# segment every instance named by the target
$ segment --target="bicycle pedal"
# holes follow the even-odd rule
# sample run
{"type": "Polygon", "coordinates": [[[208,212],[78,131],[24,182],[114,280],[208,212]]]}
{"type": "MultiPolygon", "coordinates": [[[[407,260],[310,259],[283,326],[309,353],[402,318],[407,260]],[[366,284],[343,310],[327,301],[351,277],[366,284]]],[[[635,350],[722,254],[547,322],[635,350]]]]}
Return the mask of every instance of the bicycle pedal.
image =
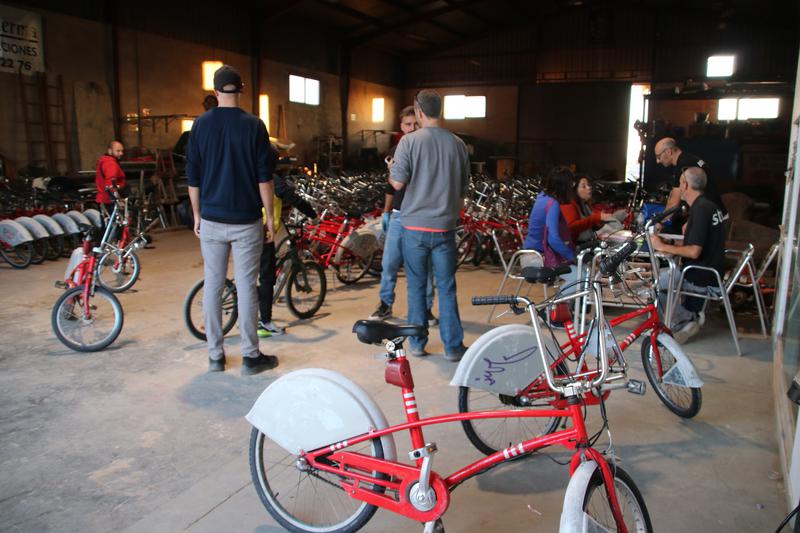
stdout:
{"type": "Polygon", "coordinates": [[[646,385],[643,381],[631,379],[627,383],[627,391],[630,393],[640,395],[645,395],[646,389],[646,385]]]}
{"type": "Polygon", "coordinates": [[[54,286],[57,288],[63,289],[67,289],[68,288],[68,284],[64,281],[63,281],[58,280],[54,282],[54,286]]]}

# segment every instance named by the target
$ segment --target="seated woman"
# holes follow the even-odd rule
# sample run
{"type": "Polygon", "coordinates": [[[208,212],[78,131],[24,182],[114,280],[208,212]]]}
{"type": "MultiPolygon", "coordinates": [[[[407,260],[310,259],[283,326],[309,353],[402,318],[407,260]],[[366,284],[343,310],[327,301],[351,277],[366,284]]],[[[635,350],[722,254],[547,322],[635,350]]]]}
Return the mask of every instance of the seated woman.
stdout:
{"type": "Polygon", "coordinates": [[[577,271],[575,265],[575,248],[565,220],[562,214],[562,206],[569,204],[572,200],[574,175],[568,168],[561,166],[553,168],[544,179],[542,185],[542,190],[538,195],[530,214],[528,234],[524,242],[524,248],[536,250],[545,256],[545,266],[552,267],[563,265],[570,265],[572,270],[570,274],[563,275],[562,279],[567,286],[577,279],[577,271]],[[545,247],[550,248],[546,252],[545,247]]]}
{"type": "Polygon", "coordinates": [[[573,242],[578,246],[587,243],[596,239],[595,231],[601,227],[607,222],[619,221],[615,214],[596,211],[591,208],[593,186],[589,177],[584,175],[578,177],[575,183],[573,200],[569,203],[561,205],[561,210],[570,231],[573,242]]]}

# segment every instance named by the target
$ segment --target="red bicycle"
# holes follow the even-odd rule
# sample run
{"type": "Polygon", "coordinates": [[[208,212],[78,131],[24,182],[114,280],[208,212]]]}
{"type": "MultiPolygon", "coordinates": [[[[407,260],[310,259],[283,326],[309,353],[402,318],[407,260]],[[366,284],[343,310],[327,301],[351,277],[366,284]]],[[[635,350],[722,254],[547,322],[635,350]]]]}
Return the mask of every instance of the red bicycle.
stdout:
{"type": "Polygon", "coordinates": [[[51,324],[56,337],[66,346],[76,351],[89,352],[102,350],[115,341],[121,331],[123,324],[123,309],[116,296],[107,289],[98,285],[95,276],[97,261],[103,250],[93,245],[93,228],[82,225],[81,230],[84,234],[82,247],[74,250],[66,270],[65,280],[56,282],[57,287],[67,289],[56,301],[52,311],[51,324]]]}
{"type": "MultiPolygon", "coordinates": [[[[542,333],[534,304],[523,297],[501,296],[473,299],[473,304],[509,304],[529,311],[532,324],[526,348],[514,354],[500,353],[482,358],[469,370],[470,378],[498,378],[537,369],[552,392],[564,400],[556,407],[471,412],[421,418],[414,391],[414,379],[403,347],[406,337],[427,334],[424,326],[396,325],[370,321],[357,321],[353,329],[361,343],[385,345],[387,361],[384,376],[386,383],[399,387],[406,414],[406,423],[389,426],[382,412],[363,389],[340,374],[328,370],[307,369],[289,373],[271,384],[262,394],[246,417],[251,424],[250,457],[252,481],[266,510],[287,530],[297,532],[353,532],[363,527],[380,507],[425,524],[427,532],[441,526],[441,519],[448,507],[451,493],[462,482],[501,464],[558,444],[574,452],[560,523],[561,532],[595,531],[646,532],[653,531],[645,502],[631,477],[610,458],[592,447],[598,437],[607,427],[606,410],[600,409],[605,424],[598,434],[589,436],[584,420],[587,394],[595,395],[600,402],[608,389],[627,387],[626,367],[610,362],[605,345],[601,342],[592,372],[575,372],[557,376],[552,370],[552,350],[557,348],[542,333]],[[434,471],[431,464],[438,445],[425,441],[423,427],[445,423],[495,419],[535,420],[543,418],[571,422],[571,427],[545,435],[528,436],[445,477],[434,471]],[[413,465],[400,463],[392,435],[408,430],[413,449],[408,453],[413,465]]],[[[593,297],[599,305],[598,290],[586,290],[565,298],[593,297]]],[[[602,307],[598,306],[597,328],[605,330],[602,307]]],[[[555,278],[557,274],[551,269],[539,268],[539,276],[555,278]]]]}

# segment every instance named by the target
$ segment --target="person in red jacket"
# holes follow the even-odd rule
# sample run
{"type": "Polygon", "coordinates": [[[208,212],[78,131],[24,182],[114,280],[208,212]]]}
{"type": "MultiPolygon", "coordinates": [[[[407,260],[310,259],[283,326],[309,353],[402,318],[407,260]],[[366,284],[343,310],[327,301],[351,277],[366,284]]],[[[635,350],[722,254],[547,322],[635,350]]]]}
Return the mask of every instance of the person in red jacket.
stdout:
{"type": "Polygon", "coordinates": [[[105,205],[109,212],[113,207],[113,198],[105,190],[105,188],[112,185],[112,180],[114,180],[118,188],[122,189],[125,185],[125,174],[120,165],[119,160],[124,153],[124,147],[122,143],[118,141],[111,141],[108,146],[106,155],[105,153],[99,158],[96,170],[96,184],[97,190],[96,203],[105,205]]]}
{"type": "Polygon", "coordinates": [[[562,203],[560,207],[563,216],[566,221],[572,237],[572,241],[577,245],[585,243],[595,239],[594,231],[603,226],[605,222],[616,221],[615,214],[598,211],[593,211],[591,206],[592,194],[592,184],[590,178],[584,175],[578,177],[574,187],[574,199],[568,203],[562,203]]]}

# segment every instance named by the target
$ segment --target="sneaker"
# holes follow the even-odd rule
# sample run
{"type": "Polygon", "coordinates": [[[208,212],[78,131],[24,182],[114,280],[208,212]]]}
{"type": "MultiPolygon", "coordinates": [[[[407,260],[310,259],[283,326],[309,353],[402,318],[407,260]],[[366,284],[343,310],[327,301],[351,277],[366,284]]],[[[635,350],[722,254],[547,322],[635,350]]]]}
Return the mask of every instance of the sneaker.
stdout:
{"type": "Polygon", "coordinates": [[[272,369],[278,366],[278,357],[271,355],[267,355],[259,352],[258,357],[243,357],[243,362],[241,371],[243,375],[250,375],[257,374],[266,370],[272,369]]]}
{"type": "Polygon", "coordinates": [[[423,348],[419,348],[419,349],[411,347],[409,351],[413,356],[418,357],[423,357],[429,355],[429,353],[423,348]]]}
{"type": "Polygon", "coordinates": [[[224,353],[221,358],[217,359],[209,358],[208,372],[223,372],[225,368],[225,363],[226,361],[224,353]]]}
{"type": "Polygon", "coordinates": [[[439,324],[439,320],[433,315],[432,310],[428,309],[426,313],[427,321],[428,326],[431,327],[436,326],[439,324]]]}
{"type": "Polygon", "coordinates": [[[697,321],[691,320],[682,325],[681,327],[673,331],[673,337],[677,342],[681,344],[685,344],[691,337],[697,334],[700,330],[700,325],[697,321]]]}
{"type": "Polygon", "coordinates": [[[285,328],[279,327],[273,321],[267,322],[259,321],[258,324],[257,333],[258,337],[263,338],[282,335],[285,334],[285,328]]]}
{"type": "Polygon", "coordinates": [[[467,347],[462,344],[460,348],[453,352],[448,352],[446,351],[444,356],[446,360],[454,362],[460,361],[467,350],[467,347]]]}
{"type": "Polygon", "coordinates": [[[383,320],[392,317],[392,306],[386,303],[381,300],[379,306],[373,314],[368,317],[369,320],[383,320]]]}

